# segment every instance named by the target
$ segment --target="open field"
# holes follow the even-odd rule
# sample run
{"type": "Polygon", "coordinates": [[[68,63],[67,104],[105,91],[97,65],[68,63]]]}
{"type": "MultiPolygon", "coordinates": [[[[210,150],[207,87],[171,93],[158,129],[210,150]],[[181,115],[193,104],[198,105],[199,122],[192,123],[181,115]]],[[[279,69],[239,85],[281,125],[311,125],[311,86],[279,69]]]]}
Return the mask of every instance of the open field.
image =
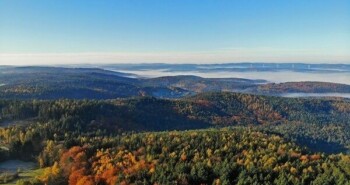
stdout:
{"type": "Polygon", "coordinates": [[[10,185],[11,184],[16,184],[17,180],[32,180],[42,172],[42,169],[37,170],[36,168],[36,164],[32,162],[26,162],[18,160],[7,160],[9,161],[1,162],[0,165],[0,184],[10,185]]]}

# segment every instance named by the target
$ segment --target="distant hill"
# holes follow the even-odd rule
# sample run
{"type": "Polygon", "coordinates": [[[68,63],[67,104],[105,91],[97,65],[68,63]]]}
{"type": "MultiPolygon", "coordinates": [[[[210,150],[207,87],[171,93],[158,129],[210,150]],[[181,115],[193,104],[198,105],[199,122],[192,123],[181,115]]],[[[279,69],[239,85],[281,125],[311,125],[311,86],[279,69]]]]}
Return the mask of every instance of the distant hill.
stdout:
{"type": "Polygon", "coordinates": [[[105,99],[122,98],[136,96],[153,95],[159,97],[178,97],[186,95],[188,92],[182,89],[162,87],[158,88],[149,87],[149,88],[143,87],[141,80],[127,77],[130,74],[109,71],[100,69],[90,68],[65,68],[43,67],[11,67],[4,69],[0,69],[0,92],[0,98],[9,98],[30,99],[34,98],[39,99],[58,99],[62,98],[79,99],[105,99]]]}
{"type": "Polygon", "coordinates": [[[350,85],[322,82],[287,82],[285,83],[270,83],[257,86],[253,91],[253,92],[265,94],[274,94],[293,93],[331,93],[335,92],[340,93],[349,93],[350,91],[350,85]]]}
{"type": "Polygon", "coordinates": [[[232,91],[230,92],[243,90],[252,87],[256,87],[258,83],[266,83],[266,81],[260,80],[254,80],[235,78],[203,78],[196,76],[189,76],[183,75],[185,76],[179,75],[181,76],[169,76],[147,79],[143,80],[143,83],[147,86],[155,86],[176,87],[184,89],[190,91],[198,93],[203,92],[211,92],[232,91]]]}
{"type": "Polygon", "coordinates": [[[132,74],[116,72],[95,68],[68,68],[46,67],[3,67],[0,68],[0,98],[13,99],[59,99],[63,98],[76,99],[106,99],[125,98],[139,96],[151,96],[159,98],[179,98],[205,92],[242,92],[256,94],[280,96],[286,93],[350,93],[350,85],[320,82],[292,82],[276,84],[267,82],[263,80],[254,80],[235,78],[203,78],[195,76],[169,76],[154,78],[131,78],[132,74]]]}
{"type": "MultiPolygon", "coordinates": [[[[247,72],[251,71],[274,72],[280,71],[281,72],[290,71],[308,73],[306,72],[312,73],[316,72],[325,73],[350,73],[350,64],[318,64],[296,63],[263,63],[245,62],[243,63],[232,63],[210,64],[168,64],[162,63],[128,64],[116,64],[100,65],[99,67],[106,69],[121,70],[127,71],[148,70],[165,70],[171,72],[235,72],[247,72]]],[[[85,66],[89,68],[89,65],[85,66]]]]}

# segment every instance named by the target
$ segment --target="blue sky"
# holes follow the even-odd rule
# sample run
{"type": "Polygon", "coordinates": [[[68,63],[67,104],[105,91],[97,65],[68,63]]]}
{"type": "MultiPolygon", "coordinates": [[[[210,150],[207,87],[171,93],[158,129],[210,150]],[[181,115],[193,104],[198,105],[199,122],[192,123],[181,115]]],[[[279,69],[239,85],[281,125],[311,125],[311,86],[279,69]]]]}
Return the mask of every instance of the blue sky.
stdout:
{"type": "Polygon", "coordinates": [[[213,63],[251,61],[258,62],[307,62],[350,63],[350,0],[251,0],[231,1],[196,0],[73,0],[48,1],[44,0],[0,0],[0,64],[27,64],[76,63],[160,62],[183,63],[195,63],[200,62],[213,63]]]}

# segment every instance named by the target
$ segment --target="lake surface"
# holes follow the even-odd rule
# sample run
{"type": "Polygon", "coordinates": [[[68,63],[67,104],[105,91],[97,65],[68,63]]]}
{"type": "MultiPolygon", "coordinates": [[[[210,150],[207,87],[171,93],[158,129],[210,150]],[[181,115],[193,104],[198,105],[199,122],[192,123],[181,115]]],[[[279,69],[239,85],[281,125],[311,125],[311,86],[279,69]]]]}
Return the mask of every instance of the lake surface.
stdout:
{"type": "Polygon", "coordinates": [[[8,161],[0,162],[0,170],[5,171],[9,171],[14,172],[18,170],[19,169],[24,170],[28,170],[32,169],[36,167],[36,164],[33,162],[26,162],[18,160],[6,160],[8,161]]]}

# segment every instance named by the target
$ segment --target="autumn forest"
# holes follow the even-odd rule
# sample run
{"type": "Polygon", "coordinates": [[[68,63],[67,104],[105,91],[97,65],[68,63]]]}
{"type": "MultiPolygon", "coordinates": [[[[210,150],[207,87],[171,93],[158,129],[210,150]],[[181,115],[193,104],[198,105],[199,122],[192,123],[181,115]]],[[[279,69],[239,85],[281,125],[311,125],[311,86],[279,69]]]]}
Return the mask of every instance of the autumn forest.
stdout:
{"type": "MultiPolygon", "coordinates": [[[[88,74],[79,69],[53,69],[61,72],[47,74],[35,71],[26,78],[19,76],[12,79],[11,85],[0,87],[0,91],[6,92],[0,102],[0,184],[37,185],[45,184],[54,185],[83,185],[148,184],[153,185],[174,184],[189,185],[212,184],[219,185],[242,184],[321,184],[350,184],[350,124],[350,100],[345,98],[287,98],[274,95],[263,95],[259,93],[223,92],[222,88],[227,88],[232,83],[231,88],[255,86],[253,81],[234,82],[214,79],[199,82],[197,78],[184,76],[168,79],[150,79],[141,86],[139,80],[116,76],[109,72],[93,70],[93,80],[80,77],[88,74]],[[115,98],[110,98],[104,94],[95,94],[95,98],[84,96],[88,87],[98,93],[118,92],[131,93],[126,96],[114,94],[115,98]],[[189,91],[193,84],[205,84],[210,89],[195,92],[189,91]],[[57,80],[48,80],[36,79],[34,73],[41,75],[55,75],[57,80]],[[100,83],[103,75],[116,80],[115,84],[100,83]],[[58,85],[66,88],[75,93],[75,98],[57,89],[58,85]],[[162,96],[153,96],[145,91],[151,83],[153,92],[163,92],[162,96]],[[173,84],[189,84],[181,90],[173,84]],[[34,93],[36,98],[29,98],[28,93],[34,93]],[[65,79],[60,73],[73,77],[65,79]],[[31,164],[30,168],[22,165],[31,164]],[[30,88],[34,92],[26,92],[30,88]]],[[[279,91],[296,88],[301,86],[316,90],[321,87],[325,90],[326,86],[343,88],[348,86],[309,82],[305,84],[301,83],[285,83],[283,88],[278,87],[279,91]]],[[[265,92],[270,87],[267,83],[263,87],[265,92]]]]}

